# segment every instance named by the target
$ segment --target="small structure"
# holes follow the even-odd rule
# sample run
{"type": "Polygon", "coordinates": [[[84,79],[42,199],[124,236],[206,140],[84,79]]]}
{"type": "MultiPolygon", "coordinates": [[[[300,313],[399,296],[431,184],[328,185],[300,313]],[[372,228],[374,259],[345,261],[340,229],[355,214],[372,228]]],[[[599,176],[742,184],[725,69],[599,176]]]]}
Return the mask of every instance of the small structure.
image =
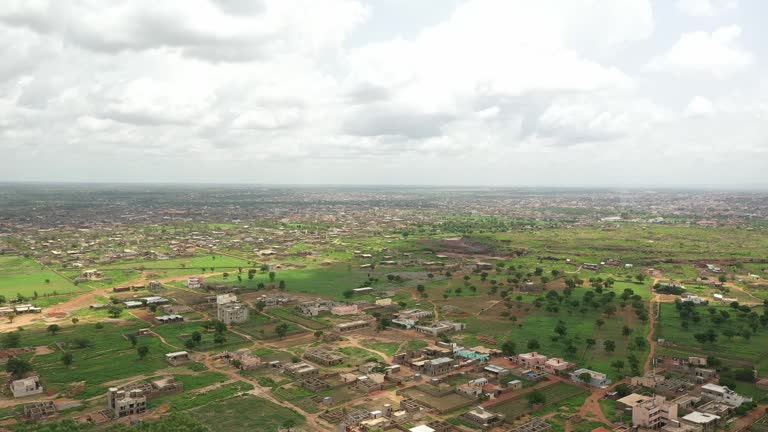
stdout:
{"type": "Polygon", "coordinates": [[[130,300],[132,301],[126,301],[122,304],[124,304],[126,308],[138,308],[144,306],[144,303],[140,301],[136,301],[130,300]]]}
{"type": "Polygon", "coordinates": [[[91,270],[85,270],[81,272],[80,279],[87,280],[92,280],[101,279],[103,275],[102,274],[99,270],[93,269],[89,269],[91,270]]]}
{"type": "Polygon", "coordinates": [[[330,311],[332,315],[337,315],[341,316],[346,315],[355,315],[359,313],[359,308],[357,304],[352,304],[348,305],[344,304],[338,304],[331,307],[330,311]]]}
{"type": "Polygon", "coordinates": [[[328,351],[322,348],[315,348],[305,352],[304,356],[307,360],[326,366],[334,366],[340,364],[345,360],[345,356],[334,352],[328,351]]]}
{"type": "Polygon", "coordinates": [[[314,392],[319,392],[329,387],[329,384],[315,376],[310,376],[312,377],[307,377],[298,381],[299,385],[305,388],[314,392]]]}
{"type": "Polygon", "coordinates": [[[751,402],[752,398],[739,395],[735,391],[731,390],[727,387],[713,384],[706,384],[701,387],[701,396],[707,399],[727,403],[735,407],[739,407],[746,402],[751,402]]]}
{"type": "Polygon", "coordinates": [[[535,417],[528,422],[515,427],[509,430],[508,432],[549,432],[552,430],[552,426],[548,423],[541,417],[535,417]]]}
{"type": "Polygon", "coordinates": [[[198,277],[189,277],[187,281],[187,287],[191,289],[198,289],[202,287],[202,279],[198,277]]]}
{"type": "Polygon", "coordinates": [[[319,369],[313,366],[303,362],[298,363],[292,363],[284,366],[284,371],[288,374],[299,380],[307,379],[311,377],[317,377],[319,374],[319,369]]]}
{"type": "Polygon", "coordinates": [[[221,321],[228,325],[235,323],[242,323],[248,321],[249,312],[247,306],[241,303],[235,302],[228,302],[230,303],[217,304],[217,318],[221,321]]]}
{"type": "Polygon", "coordinates": [[[583,382],[579,375],[585,374],[589,374],[591,377],[590,381],[586,383],[594,387],[604,387],[610,385],[611,381],[605,374],[587,369],[583,368],[575,370],[571,374],[571,379],[576,382],[583,382]]]}
{"type": "Polygon", "coordinates": [[[561,358],[550,358],[545,362],[543,367],[546,372],[554,375],[560,372],[564,372],[573,366],[568,362],[561,358]]]}
{"type": "Polygon", "coordinates": [[[702,432],[707,432],[716,430],[721,418],[716,415],[695,411],[684,416],[680,420],[681,424],[693,427],[696,430],[702,432]]]}
{"type": "Polygon", "coordinates": [[[504,421],[504,417],[502,415],[488,411],[484,408],[479,406],[474,409],[469,411],[462,416],[464,419],[484,429],[493,427],[500,424],[504,421]]]}
{"type": "Polygon", "coordinates": [[[334,330],[338,333],[344,333],[353,331],[365,328],[370,327],[372,321],[362,320],[354,321],[343,323],[338,324],[334,326],[334,330]]]}
{"type": "Polygon", "coordinates": [[[512,358],[513,361],[523,367],[533,369],[538,367],[542,367],[548,359],[547,357],[536,352],[525,353],[519,354],[515,357],[512,358]]]}
{"type": "Polygon", "coordinates": [[[162,315],[164,316],[159,316],[155,317],[155,321],[159,324],[179,323],[184,321],[184,317],[180,315],[162,315]]]}
{"type": "Polygon", "coordinates": [[[245,370],[249,370],[259,368],[262,364],[261,359],[257,356],[252,354],[250,350],[246,348],[242,348],[233,352],[225,352],[221,355],[228,359],[231,363],[235,361],[239,362],[240,369],[245,370]]]}
{"type": "Polygon", "coordinates": [[[10,386],[11,392],[15,398],[30,396],[43,393],[43,387],[40,382],[38,375],[33,376],[13,381],[10,386]]]}
{"type": "Polygon", "coordinates": [[[186,363],[191,360],[188,351],[179,351],[177,352],[167,353],[165,356],[166,360],[171,364],[175,366],[186,363]]]}
{"type": "Polygon", "coordinates": [[[25,419],[30,420],[36,421],[54,416],[57,411],[55,404],[51,401],[42,402],[25,405],[24,408],[23,415],[25,419]]]}
{"type": "Polygon", "coordinates": [[[416,325],[414,328],[417,332],[428,335],[433,337],[437,337],[443,334],[458,332],[465,329],[466,327],[465,323],[450,321],[439,321],[428,325],[416,325]]]}

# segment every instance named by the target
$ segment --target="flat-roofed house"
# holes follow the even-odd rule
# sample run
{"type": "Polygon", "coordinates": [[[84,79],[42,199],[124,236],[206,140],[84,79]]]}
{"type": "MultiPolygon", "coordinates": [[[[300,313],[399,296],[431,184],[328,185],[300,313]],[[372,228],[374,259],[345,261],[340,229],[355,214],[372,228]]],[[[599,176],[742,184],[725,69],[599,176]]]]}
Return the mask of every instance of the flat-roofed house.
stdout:
{"type": "Polygon", "coordinates": [[[531,369],[541,367],[545,364],[548,359],[546,356],[542,355],[537,352],[531,352],[519,354],[512,360],[523,367],[531,369]]]}
{"type": "Polygon", "coordinates": [[[17,380],[11,382],[10,388],[12,393],[15,398],[24,397],[43,393],[43,386],[41,385],[39,377],[37,375],[17,380]]]}

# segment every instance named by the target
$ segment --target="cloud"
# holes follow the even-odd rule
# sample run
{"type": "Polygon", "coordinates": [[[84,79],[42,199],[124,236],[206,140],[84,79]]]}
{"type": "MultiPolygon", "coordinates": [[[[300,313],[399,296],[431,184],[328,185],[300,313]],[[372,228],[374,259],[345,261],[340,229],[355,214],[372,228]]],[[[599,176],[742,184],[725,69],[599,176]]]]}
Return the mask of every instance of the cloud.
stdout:
{"type": "Polygon", "coordinates": [[[698,18],[703,17],[711,17],[736,10],[738,7],[738,0],[677,0],[677,9],[682,13],[689,16],[698,18]]]}
{"type": "Polygon", "coordinates": [[[691,100],[685,108],[683,112],[684,116],[689,118],[700,117],[711,117],[716,113],[716,109],[713,103],[708,99],[700,96],[696,96],[691,100]]]}
{"type": "Polygon", "coordinates": [[[687,74],[698,74],[703,73],[712,75],[716,77],[723,77],[743,70],[754,64],[754,55],[740,45],[741,28],[736,24],[719,28],[712,32],[695,32],[683,34],[680,38],[666,53],[651,60],[648,66],[651,70],[687,74]]]}

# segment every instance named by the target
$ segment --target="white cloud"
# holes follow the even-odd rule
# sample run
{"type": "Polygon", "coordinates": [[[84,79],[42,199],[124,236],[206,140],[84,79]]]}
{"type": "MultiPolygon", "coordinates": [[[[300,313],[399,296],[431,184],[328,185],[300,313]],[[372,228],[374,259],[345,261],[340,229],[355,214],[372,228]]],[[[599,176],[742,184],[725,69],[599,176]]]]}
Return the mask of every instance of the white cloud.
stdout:
{"type": "Polygon", "coordinates": [[[754,55],[740,44],[741,29],[737,24],[719,28],[712,32],[695,32],[683,34],[677,42],[664,54],[655,58],[649,63],[649,67],[654,70],[681,73],[710,74],[717,77],[723,77],[742,70],[754,64],[754,55]]]}
{"type": "Polygon", "coordinates": [[[728,12],[735,11],[738,7],[738,0],[677,0],[677,7],[680,12],[686,15],[694,17],[711,17],[728,12]]]}
{"type": "Polygon", "coordinates": [[[700,96],[696,96],[690,101],[683,111],[683,115],[690,118],[693,117],[708,117],[712,116],[716,113],[716,109],[713,103],[708,99],[700,96]]]}

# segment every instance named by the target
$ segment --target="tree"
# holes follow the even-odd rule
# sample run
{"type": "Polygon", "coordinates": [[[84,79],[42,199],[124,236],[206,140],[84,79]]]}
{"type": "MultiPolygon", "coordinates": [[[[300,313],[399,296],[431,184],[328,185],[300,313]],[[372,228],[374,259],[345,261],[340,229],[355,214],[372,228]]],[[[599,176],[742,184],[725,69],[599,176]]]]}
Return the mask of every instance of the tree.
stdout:
{"type": "Polygon", "coordinates": [[[10,357],[6,363],[6,372],[8,373],[16,379],[20,379],[28,372],[32,371],[33,369],[30,363],[27,361],[17,357],[10,357]]]}
{"type": "Polygon", "coordinates": [[[278,336],[282,339],[287,333],[289,329],[289,327],[287,323],[281,322],[283,323],[281,323],[275,327],[275,331],[278,336]]]}
{"type": "Polygon", "coordinates": [[[143,345],[137,348],[137,352],[140,358],[143,359],[149,354],[149,347],[145,345],[143,345]]]}
{"type": "Polygon", "coordinates": [[[225,336],[221,333],[216,333],[218,334],[215,334],[213,339],[215,343],[220,344],[220,345],[224,343],[227,340],[225,336]]]}
{"type": "Polygon", "coordinates": [[[323,335],[325,333],[321,330],[318,330],[314,332],[314,334],[315,338],[319,340],[323,335]]]}
{"type": "Polygon", "coordinates": [[[274,271],[270,271],[268,275],[269,277],[270,282],[274,282],[276,277],[276,273],[274,271]]]}
{"type": "Polygon", "coordinates": [[[628,336],[632,334],[633,330],[633,329],[626,325],[624,325],[622,329],[622,335],[624,336],[628,336]]]}
{"type": "Polygon", "coordinates": [[[2,344],[3,348],[17,348],[21,346],[21,333],[16,331],[14,332],[6,333],[0,337],[0,344],[2,344]]]}
{"type": "Polygon", "coordinates": [[[284,420],[281,425],[282,428],[289,432],[296,426],[296,421],[292,419],[288,418],[289,419],[284,420]]]}
{"type": "Polygon", "coordinates": [[[66,352],[62,355],[61,359],[62,363],[67,367],[71,366],[73,362],[73,357],[72,353],[68,352],[66,352]]]}
{"type": "Polygon", "coordinates": [[[118,318],[122,314],[123,308],[118,305],[114,305],[110,307],[108,311],[108,315],[113,318],[118,318]]]}
{"type": "Polygon", "coordinates": [[[614,352],[616,347],[616,345],[614,341],[612,340],[605,340],[603,345],[606,352],[614,352]]]}
{"type": "Polygon", "coordinates": [[[202,341],[202,335],[199,331],[195,331],[191,334],[190,338],[196,345],[201,343],[202,341]]]}
{"type": "Polygon", "coordinates": [[[535,390],[527,394],[526,398],[530,407],[537,405],[546,403],[546,397],[540,390],[535,390]]]}
{"type": "Polygon", "coordinates": [[[562,321],[558,321],[558,322],[554,330],[558,335],[563,336],[567,333],[567,328],[566,324],[562,321]]]}
{"type": "Polygon", "coordinates": [[[13,312],[12,312],[7,315],[8,321],[9,323],[13,323],[14,320],[16,316],[17,315],[13,312]]]}
{"type": "Polygon", "coordinates": [[[354,296],[354,291],[350,289],[343,292],[343,296],[346,298],[350,298],[354,296]]]}
{"type": "Polygon", "coordinates": [[[605,321],[602,319],[597,319],[596,322],[597,327],[600,328],[605,324],[605,321]]]}
{"type": "Polygon", "coordinates": [[[53,335],[55,335],[59,330],[60,332],[61,328],[59,325],[55,324],[52,324],[47,327],[47,331],[53,335]]]}
{"type": "Polygon", "coordinates": [[[532,339],[528,341],[527,345],[528,349],[532,350],[536,350],[540,348],[540,344],[536,339],[532,339]]]}
{"type": "Polygon", "coordinates": [[[79,323],[79,318],[75,317],[74,316],[71,320],[72,323],[75,324],[79,323]]]}
{"type": "Polygon", "coordinates": [[[720,275],[718,278],[719,282],[724,283],[727,281],[727,277],[724,275],[720,275]]]}
{"type": "Polygon", "coordinates": [[[585,341],[585,343],[588,350],[596,345],[596,340],[593,338],[586,338],[585,341]]]}
{"type": "Polygon", "coordinates": [[[516,343],[510,340],[507,340],[501,345],[501,349],[504,355],[509,356],[513,356],[516,352],[516,343]]]}
{"type": "Polygon", "coordinates": [[[137,336],[134,334],[129,334],[127,337],[129,341],[133,347],[136,347],[138,340],[137,336]]]}
{"type": "Polygon", "coordinates": [[[191,339],[187,339],[184,344],[187,349],[193,349],[196,347],[196,343],[191,339]]]}
{"type": "Polygon", "coordinates": [[[286,284],[284,280],[280,280],[279,283],[279,288],[281,291],[285,291],[286,289],[286,284]]]}
{"type": "Polygon", "coordinates": [[[420,293],[426,292],[425,291],[425,286],[421,284],[418,284],[416,287],[417,291],[420,293]]]}
{"type": "Polygon", "coordinates": [[[624,361],[619,359],[612,362],[611,363],[611,367],[615,369],[618,373],[619,372],[625,367],[625,365],[624,361]]]}
{"type": "Polygon", "coordinates": [[[592,379],[592,375],[588,372],[584,372],[578,375],[579,380],[586,384],[588,384],[590,383],[592,379]]]}

